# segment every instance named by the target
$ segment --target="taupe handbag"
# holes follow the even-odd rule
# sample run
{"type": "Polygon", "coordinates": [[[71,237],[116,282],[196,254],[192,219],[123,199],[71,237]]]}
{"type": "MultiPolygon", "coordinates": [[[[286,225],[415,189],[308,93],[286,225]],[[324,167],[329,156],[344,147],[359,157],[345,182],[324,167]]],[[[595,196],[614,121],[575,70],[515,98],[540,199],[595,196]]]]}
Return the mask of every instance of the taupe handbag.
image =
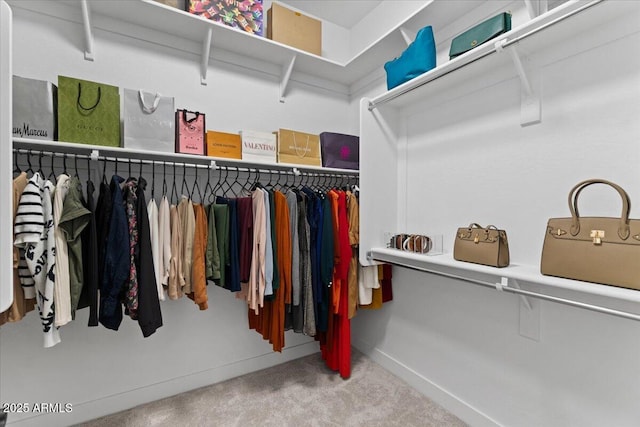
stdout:
{"type": "Polygon", "coordinates": [[[475,223],[471,223],[468,227],[458,228],[454,244],[454,259],[460,261],[475,263],[496,267],[505,267],[509,265],[509,251],[506,231],[499,229],[491,224],[485,228],[475,223]]]}
{"type": "Polygon", "coordinates": [[[570,191],[568,201],[571,217],[567,218],[551,218],[548,222],[543,246],[541,262],[541,273],[543,274],[640,290],[640,220],[629,219],[630,201],[628,194],[619,186],[603,179],[594,179],[581,182],[570,191]],[[622,213],[620,218],[598,217],[580,217],[577,206],[578,197],[582,190],[593,184],[605,184],[614,188],[622,197],[622,213]]]}

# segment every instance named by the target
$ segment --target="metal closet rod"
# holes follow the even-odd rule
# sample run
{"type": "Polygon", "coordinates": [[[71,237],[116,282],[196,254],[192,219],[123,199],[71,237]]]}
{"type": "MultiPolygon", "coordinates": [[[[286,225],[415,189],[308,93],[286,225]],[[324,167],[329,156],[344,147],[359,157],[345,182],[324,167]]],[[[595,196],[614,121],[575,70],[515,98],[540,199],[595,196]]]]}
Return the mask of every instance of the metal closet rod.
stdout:
{"type": "MultiPolygon", "coordinates": [[[[505,41],[503,48],[519,42],[537,33],[561,22],[602,2],[604,0],[595,0],[587,4],[566,14],[559,17],[524,34],[505,41]]],[[[437,76],[430,80],[408,88],[401,91],[393,95],[376,102],[369,102],[368,110],[370,111],[405,94],[456,71],[460,68],[468,65],[489,55],[497,52],[496,47],[479,56],[468,63],[456,68],[454,68],[437,76]]]]}
{"type": "MultiPolygon", "coordinates": [[[[209,169],[212,165],[205,164],[174,161],[135,159],[100,155],[97,159],[88,154],[70,153],[61,153],[37,149],[13,148],[13,151],[25,155],[44,155],[54,157],[76,159],[87,159],[112,162],[116,162],[126,164],[166,165],[202,169],[209,169]]],[[[343,174],[334,172],[310,171],[301,171],[297,175],[293,170],[289,170],[262,168],[256,168],[226,165],[215,165],[215,169],[231,170],[241,172],[251,172],[306,176],[311,177],[322,177],[343,178],[359,181],[359,176],[345,173],[343,174]]]]}
{"type": "Polygon", "coordinates": [[[411,265],[400,262],[377,259],[374,257],[377,261],[389,263],[415,270],[434,274],[475,284],[497,290],[549,301],[557,303],[615,316],[632,320],[640,321],[640,315],[633,313],[567,299],[525,290],[514,288],[497,283],[492,283],[474,279],[458,275],[411,265]]]}

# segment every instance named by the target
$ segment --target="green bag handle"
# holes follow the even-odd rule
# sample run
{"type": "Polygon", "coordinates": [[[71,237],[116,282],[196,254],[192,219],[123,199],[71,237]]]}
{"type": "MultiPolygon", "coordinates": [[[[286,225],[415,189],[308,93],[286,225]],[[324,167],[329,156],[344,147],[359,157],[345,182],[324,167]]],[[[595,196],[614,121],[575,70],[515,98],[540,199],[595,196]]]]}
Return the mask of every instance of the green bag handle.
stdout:
{"type": "Polygon", "coordinates": [[[77,103],[78,107],[85,111],[89,111],[93,110],[97,107],[100,102],[101,98],[101,89],[102,88],[98,87],[98,97],[96,103],[91,107],[84,107],[81,103],[81,84],[82,83],[78,82],[78,94],[77,103]]]}

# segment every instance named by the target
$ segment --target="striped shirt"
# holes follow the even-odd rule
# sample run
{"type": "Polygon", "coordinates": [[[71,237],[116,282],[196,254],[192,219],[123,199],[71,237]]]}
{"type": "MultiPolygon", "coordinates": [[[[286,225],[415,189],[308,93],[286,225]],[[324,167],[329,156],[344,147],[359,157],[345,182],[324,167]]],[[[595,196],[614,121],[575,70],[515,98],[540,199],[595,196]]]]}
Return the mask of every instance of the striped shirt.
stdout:
{"type": "Polygon", "coordinates": [[[51,347],[60,342],[58,331],[53,325],[54,319],[55,245],[53,230],[52,193],[54,188],[52,183],[43,179],[37,172],[29,181],[23,192],[19,203],[14,226],[15,240],[14,245],[24,250],[26,263],[34,283],[37,296],[36,300],[39,311],[44,333],[44,347],[51,347]]]}

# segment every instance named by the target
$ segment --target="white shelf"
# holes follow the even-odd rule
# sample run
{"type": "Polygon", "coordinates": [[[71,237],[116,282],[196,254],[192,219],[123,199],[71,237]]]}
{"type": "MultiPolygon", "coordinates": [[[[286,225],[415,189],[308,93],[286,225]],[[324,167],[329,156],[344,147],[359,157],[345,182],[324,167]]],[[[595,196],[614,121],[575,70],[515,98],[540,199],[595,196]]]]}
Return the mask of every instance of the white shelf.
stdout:
{"type": "Polygon", "coordinates": [[[303,165],[279,163],[274,164],[253,162],[216,157],[142,150],[117,147],[94,145],[56,141],[51,141],[21,138],[13,138],[13,148],[20,149],[61,153],[90,155],[93,151],[97,151],[100,156],[165,162],[170,163],[182,163],[227,166],[243,168],[278,170],[285,171],[302,171],[321,174],[351,175],[358,176],[359,172],[354,170],[303,165]]]}
{"type": "MultiPolygon", "coordinates": [[[[92,27],[149,41],[155,44],[164,44],[161,39],[133,31],[137,29],[148,29],[160,32],[175,40],[184,40],[201,44],[206,41],[211,30],[212,51],[223,50],[266,63],[286,67],[295,56],[295,71],[347,86],[360,81],[373,73],[382,73],[382,64],[402,52],[407,47],[400,33],[400,27],[416,31],[425,25],[444,26],[469,10],[470,6],[463,1],[430,0],[424,2],[424,7],[395,26],[350,59],[341,61],[315,55],[274,41],[225,26],[151,0],[87,0],[92,27]]],[[[49,1],[35,0],[29,1],[7,0],[11,6],[82,23],[81,3],[77,1],[49,1]]],[[[90,35],[86,44],[93,44],[90,35]]],[[[99,51],[94,54],[99,59],[99,51]]]]}
{"type": "Polygon", "coordinates": [[[425,269],[447,273],[454,272],[461,276],[476,278],[478,274],[499,278],[504,277],[528,283],[543,285],[552,288],[558,288],[627,301],[640,303],[640,291],[612,286],[542,275],[537,266],[512,264],[504,268],[497,268],[465,262],[456,261],[451,254],[434,255],[430,256],[410,253],[394,249],[384,248],[373,248],[370,252],[372,259],[393,264],[404,265],[418,269],[425,269]]]}
{"type": "Polygon", "coordinates": [[[583,29],[598,27],[604,22],[622,16],[634,7],[634,2],[621,2],[602,0],[573,0],[557,7],[519,26],[491,41],[445,63],[416,78],[379,95],[370,100],[369,109],[385,104],[395,108],[409,108],[417,105],[429,97],[433,91],[450,88],[467,80],[489,75],[493,72],[503,69],[511,63],[509,55],[497,53],[496,42],[504,41],[504,48],[511,47],[527,53],[541,51],[552,45],[575,36],[577,27],[583,29]],[[562,26],[556,24],[566,20],[562,26]]]}

